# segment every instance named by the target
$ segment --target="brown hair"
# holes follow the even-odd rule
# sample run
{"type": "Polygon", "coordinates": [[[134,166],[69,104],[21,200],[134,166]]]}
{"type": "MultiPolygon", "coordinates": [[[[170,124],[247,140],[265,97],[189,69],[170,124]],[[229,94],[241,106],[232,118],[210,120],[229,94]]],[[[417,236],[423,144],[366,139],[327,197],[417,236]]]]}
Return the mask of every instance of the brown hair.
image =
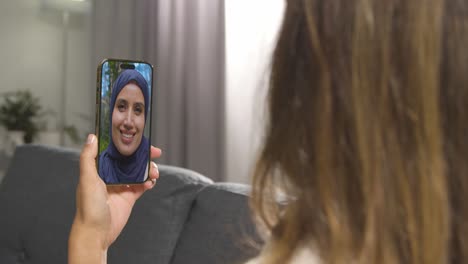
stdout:
{"type": "Polygon", "coordinates": [[[468,106],[468,2],[461,0],[288,0],[282,27],[273,57],[268,99],[269,113],[264,144],[254,173],[252,205],[260,221],[273,235],[265,263],[286,263],[298,247],[308,247],[318,254],[324,263],[464,263],[468,262],[468,203],[463,201],[468,192],[468,106]],[[286,193],[287,205],[281,208],[277,202],[278,191],[286,193]]]}

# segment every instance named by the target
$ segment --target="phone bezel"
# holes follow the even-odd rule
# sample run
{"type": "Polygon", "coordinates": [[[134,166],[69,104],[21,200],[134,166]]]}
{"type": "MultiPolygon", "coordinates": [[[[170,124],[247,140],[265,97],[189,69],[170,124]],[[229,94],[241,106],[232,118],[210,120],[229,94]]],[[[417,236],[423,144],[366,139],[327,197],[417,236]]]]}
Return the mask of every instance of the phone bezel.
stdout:
{"type": "Polygon", "coordinates": [[[150,180],[149,173],[150,168],[151,164],[151,145],[152,117],[154,112],[153,105],[154,79],[154,66],[146,61],[140,60],[121,59],[111,58],[106,58],[99,64],[97,68],[96,95],[96,104],[95,131],[97,139],[98,147],[98,153],[96,159],[96,168],[99,169],[99,157],[100,153],[99,148],[100,123],[101,109],[101,95],[102,87],[101,83],[102,77],[102,71],[103,65],[107,62],[130,63],[139,63],[148,65],[151,69],[151,76],[150,80],[151,84],[149,103],[150,101],[150,109],[148,118],[149,124],[149,130],[150,132],[148,138],[149,145],[148,148],[148,165],[147,163],[148,172],[147,170],[148,176],[144,181],[140,182],[116,183],[104,183],[107,185],[137,185],[144,184],[145,182],[150,180]]]}

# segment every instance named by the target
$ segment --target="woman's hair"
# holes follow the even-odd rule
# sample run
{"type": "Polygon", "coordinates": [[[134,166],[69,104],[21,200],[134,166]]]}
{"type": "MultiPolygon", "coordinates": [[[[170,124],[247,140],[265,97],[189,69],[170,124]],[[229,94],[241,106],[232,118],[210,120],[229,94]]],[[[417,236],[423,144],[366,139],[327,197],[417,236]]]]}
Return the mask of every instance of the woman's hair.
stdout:
{"type": "Polygon", "coordinates": [[[254,172],[252,205],[259,220],[271,233],[272,239],[265,263],[287,263],[298,247],[305,246],[315,251],[324,263],[468,263],[468,202],[464,199],[468,194],[468,1],[460,0],[288,0],[282,27],[273,57],[268,99],[269,113],[264,144],[254,172]],[[286,194],[287,206],[278,206],[278,193],[286,194]]]}

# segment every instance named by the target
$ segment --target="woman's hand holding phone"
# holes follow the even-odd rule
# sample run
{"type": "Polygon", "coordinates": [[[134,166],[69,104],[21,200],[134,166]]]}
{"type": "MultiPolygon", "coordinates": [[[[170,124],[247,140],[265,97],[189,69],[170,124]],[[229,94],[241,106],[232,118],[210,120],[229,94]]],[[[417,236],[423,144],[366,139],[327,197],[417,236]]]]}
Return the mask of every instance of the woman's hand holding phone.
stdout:
{"type": "MultiPolygon", "coordinates": [[[[154,187],[156,179],[160,176],[155,162],[151,162],[152,166],[150,167],[149,178],[144,184],[132,185],[106,185],[98,174],[96,166],[96,160],[98,149],[97,140],[95,135],[89,135],[87,142],[83,148],[80,158],[80,177],[77,189],[76,200],[76,204],[77,208],[69,239],[69,253],[68,255],[69,263],[105,263],[108,248],[116,239],[127,222],[133,207],[137,199],[147,190],[154,187]]],[[[161,157],[161,150],[151,146],[151,159],[161,157]]]]}

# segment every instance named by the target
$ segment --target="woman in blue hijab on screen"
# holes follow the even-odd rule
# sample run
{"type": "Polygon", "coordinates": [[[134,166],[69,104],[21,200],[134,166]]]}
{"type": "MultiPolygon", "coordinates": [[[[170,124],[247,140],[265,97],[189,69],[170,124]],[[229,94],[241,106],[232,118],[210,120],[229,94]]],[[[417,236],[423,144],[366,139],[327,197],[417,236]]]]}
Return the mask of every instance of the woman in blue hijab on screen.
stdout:
{"type": "Polygon", "coordinates": [[[108,146],[101,154],[99,158],[99,175],[105,182],[110,184],[123,183],[137,183],[144,182],[148,175],[147,170],[149,155],[149,143],[147,138],[143,136],[149,105],[149,93],[147,81],[137,70],[125,70],[119,75],[115,81],[111,92],[110,107],[110,118],[111,123],[109,131],[110,137],[110,141],[108,146]]]}

